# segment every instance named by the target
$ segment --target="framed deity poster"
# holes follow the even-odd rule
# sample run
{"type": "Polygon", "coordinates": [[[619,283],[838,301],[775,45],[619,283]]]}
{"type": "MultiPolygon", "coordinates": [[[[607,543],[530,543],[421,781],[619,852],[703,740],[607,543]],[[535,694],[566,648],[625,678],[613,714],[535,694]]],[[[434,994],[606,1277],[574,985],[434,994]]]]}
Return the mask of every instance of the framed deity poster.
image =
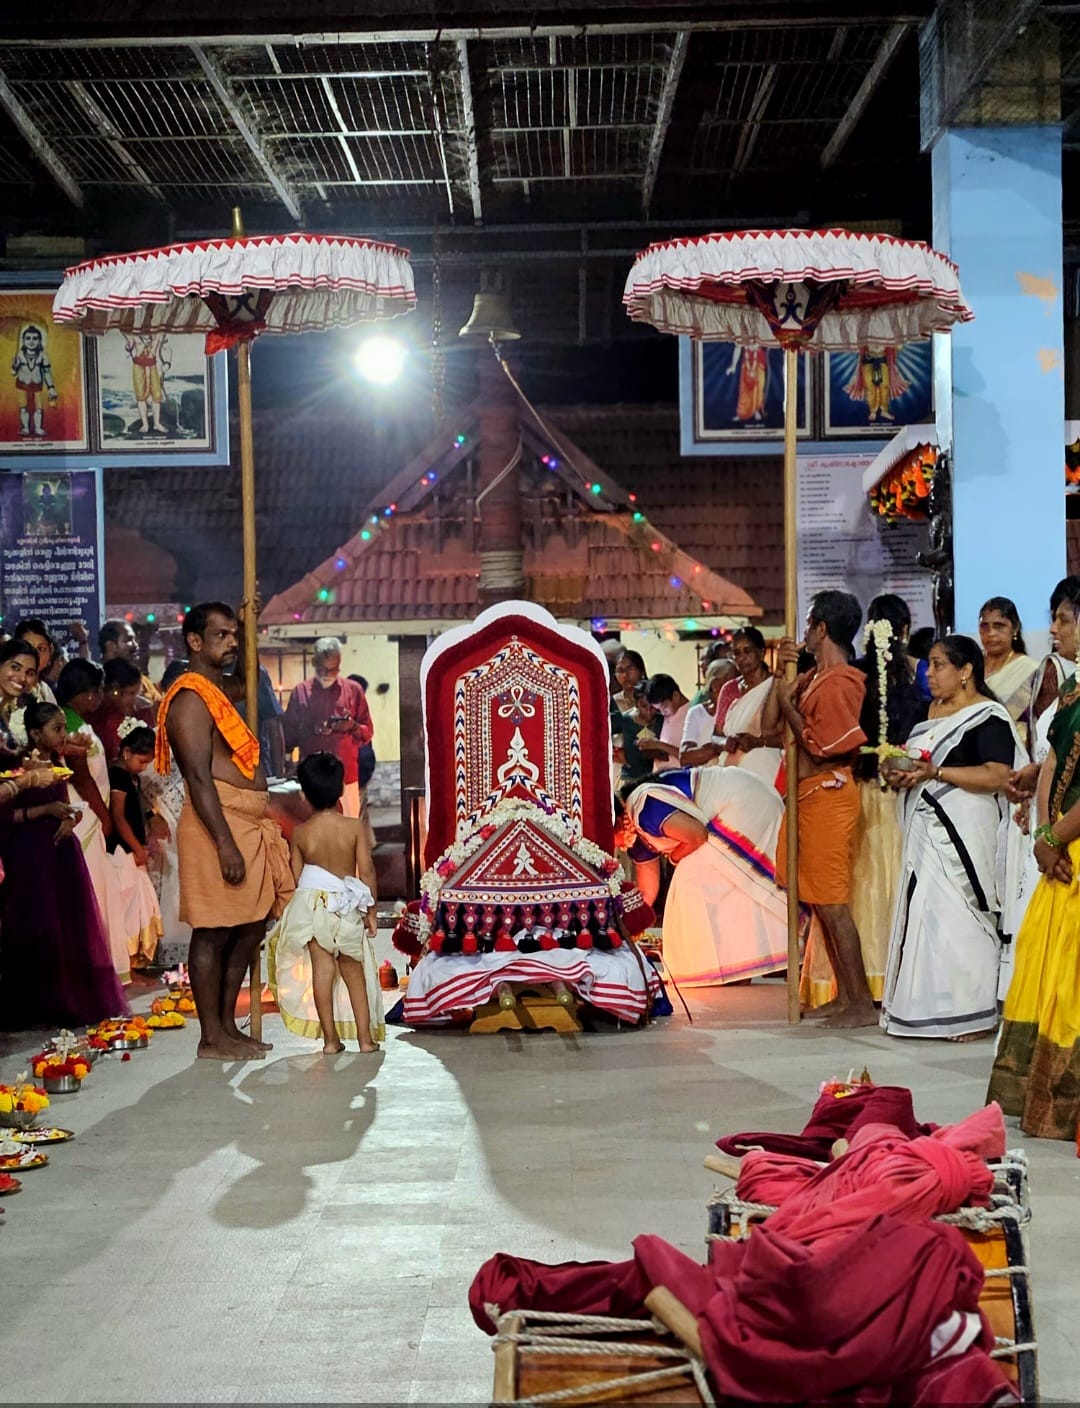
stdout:
{"type": "Polygon", "coordinates": [[[866,435],[891,435],[904,426],[934,421],[932,342],[928,340],[895,348],[867,346],[857,351],[824,353],[824,434],[828,437],[852,438],[866,435]]]}
{"type": "Polygon", "coordinates": [[[51,291],[2,287],[0,291],[0,454],[82,452],[88,449],[84,344],[80,333],[53,324],[51,291]]]}
{"type": "MultiPolygon", "coordinates": [[[[784,352],[780,349],[744,348],[728,342],[693,342],[692,349],[694,437],[697,442],[782,439],[784,426],[784,352]]],[[[808,358],[799,354],[798,433],[802,438],[811,435],[808,358]]]]}
{"type": "Polygon", "coordinates": [[[21,617],[40,616],[54,626],[62,645],[67,623],[83,621],[91,640],[96,640],[103,609],[102,516],[101,473],[93,469],[65,471],[0,472],[0,594],[3,627],[10,631],[21,617]]]}
{"type": "Polygon", "coordinates": [[[97,444],[105,454],[134,454],[145,460],[147,453],[213,451],[216,419],[214,413],[215,380],[210,359],[205,352],[203,335],[110,332],[94,340],[95,375],[93,381],[97,444]]]}

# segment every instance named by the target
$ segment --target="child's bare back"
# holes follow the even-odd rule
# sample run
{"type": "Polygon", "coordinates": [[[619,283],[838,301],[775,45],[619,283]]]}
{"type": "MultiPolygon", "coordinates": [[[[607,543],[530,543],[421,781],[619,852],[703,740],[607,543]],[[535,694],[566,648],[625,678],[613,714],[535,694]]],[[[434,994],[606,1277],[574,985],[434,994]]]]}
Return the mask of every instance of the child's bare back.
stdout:
{"type": "Polygon", "coordinates": [[[361,824],[357,819],[347,817],[333,809],[318,812],[295,828],[292,839],[293,867],[298,877],[297,861],[318,866],[339,877],[358,876],[375,892],[374,865],[361,824]]]}

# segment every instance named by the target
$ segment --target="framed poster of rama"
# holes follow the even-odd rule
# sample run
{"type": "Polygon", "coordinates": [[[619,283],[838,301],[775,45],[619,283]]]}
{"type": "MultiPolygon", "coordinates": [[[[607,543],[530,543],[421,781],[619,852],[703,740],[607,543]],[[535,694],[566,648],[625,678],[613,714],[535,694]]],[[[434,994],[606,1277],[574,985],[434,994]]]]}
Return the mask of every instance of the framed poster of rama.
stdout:
{"type": "Polygon", "coordinates": [[[50,453],[68,454],[89,450],[84,343],[81,334],[53,324],[51,311],[53,295],[50,290],[0,287],[0,455],[24,455],[50,453]]]}
{"type": "Polygon", "coordinates": [[[52,304],[61,273],[0,271],[0,469],[61,470],[229,465],[230,461],[227,354],[206,355],[203,336],[112,332],[102,337],[88,337],[52,321],[52,304]]]}
{"type": "Polygon", "coordinates": [[[160,332],[111,332],[92,340],[94,374],[92,380],[96,443],[104,453],[138,455],[141,462],[150,453],[213,450],[215,435],[214,399],[215,387],[213,360],[205,354],[203,335],[177,335],[160,332]]]}

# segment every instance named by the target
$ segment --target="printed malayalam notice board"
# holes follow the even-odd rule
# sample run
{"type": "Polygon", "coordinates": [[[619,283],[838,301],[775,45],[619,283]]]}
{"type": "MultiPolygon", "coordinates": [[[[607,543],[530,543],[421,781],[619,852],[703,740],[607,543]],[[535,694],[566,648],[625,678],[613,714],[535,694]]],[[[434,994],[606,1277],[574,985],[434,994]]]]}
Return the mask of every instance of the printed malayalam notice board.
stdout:
{"type": "Polygon", "coordinates": [[[8,630],[22,617],[31,615],[43,618],[62,640],[69,622],[84,620],[92,640],[96,639],[102,616],[103,586],[99,534],[99,474],[93,470],[0,473],[0,595],[4,627],[8,630]]]}
{"type": "MultiPolygon", "coordinates": [[[[874,453],[799,455],[797,462],[798,585],[800,625],[805,619],[812,596],[821,589],[849,590],[858,598],[864,611],[875,595],[891,591],[905,600],[911,609],[913,629],[933,625],[931,573],[917,565],[916,554],[927,545],[927,524],[914,522],[886,525],[874,519],[862,488],[862,475],[874,458],[874,453]]],[[[861,639],[855,643],[861,654],[861,639]]]]}

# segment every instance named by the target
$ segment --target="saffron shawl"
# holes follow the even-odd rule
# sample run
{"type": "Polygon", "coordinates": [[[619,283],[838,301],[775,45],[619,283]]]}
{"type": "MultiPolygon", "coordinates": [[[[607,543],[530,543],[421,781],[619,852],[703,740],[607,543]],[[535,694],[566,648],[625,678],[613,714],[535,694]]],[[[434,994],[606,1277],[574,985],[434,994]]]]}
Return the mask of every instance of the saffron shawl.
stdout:
{"type": "Polygon", "coordinates": [[[242,775],[249,780],[254,778],[260,759],[260,747],[258,741],[222,690],[203,676],[193,671],[188,671],[179,677],[167,692],[160,706],[155,751],[155,766],[160,775],[167,776],[171,766],[171,751],[166,732],[166,719],[173,700],[182,689],[194,690],[205,704],[216,727],[231,750],[232,760],[242,775]]]}

